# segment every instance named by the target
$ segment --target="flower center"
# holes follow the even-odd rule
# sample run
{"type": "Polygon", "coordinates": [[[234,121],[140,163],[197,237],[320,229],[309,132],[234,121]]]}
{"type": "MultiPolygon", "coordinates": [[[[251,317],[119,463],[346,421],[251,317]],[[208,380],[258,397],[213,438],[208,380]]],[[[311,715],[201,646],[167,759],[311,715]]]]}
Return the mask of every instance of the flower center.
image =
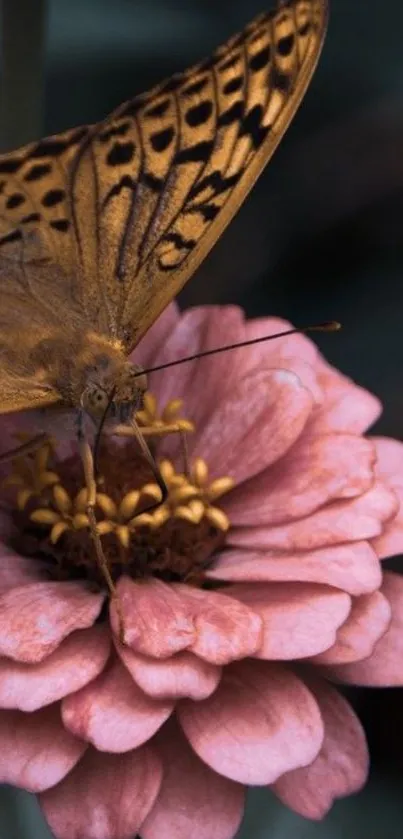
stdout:
{"type": "MultiPolygon", "coordinates": [[[[98,531],[111,577],[115,583],[123,573],[136,579],[154,576],[167,582],[182,581],[197,585],[203,585],[203,572],[210,563],[216,550],[224,544],[229,522],[224,512],[216,505],[216,501],[233,487],[233,479],[226,477],[209,481],[207,463],[198,457],[184,472],[177,472],[171,460],[165,459],[158,464],[168,491],[167,499],[160,505],[161,492],[157,484],[150,480],[149,466],[138,452],[134,441],[117,442],[107,436],[100,447],[98,488],[95,511],[98,531]]],[[[82,463],[76,454],[60,461],[50,440],[33,454],[14,459],[12,472],[5,482],[16,490],[17,506],[14,515],[17,535],[12,542],[19,552],[43,561],[52,579],[86,579],[105,589],[105,581],[97,560],[87,514],[87,489],[83,487],[82,463]]],[[[156,401],[151,394],[146,394],[144,409],[136,415],[140,426],[152,441],[153,431],[159,436],[175,431],[183,433],[193,430],[192,423],[176,417],[181,404],[178,399],[170,402],[160,417],[157,413],[156,401]]]]}

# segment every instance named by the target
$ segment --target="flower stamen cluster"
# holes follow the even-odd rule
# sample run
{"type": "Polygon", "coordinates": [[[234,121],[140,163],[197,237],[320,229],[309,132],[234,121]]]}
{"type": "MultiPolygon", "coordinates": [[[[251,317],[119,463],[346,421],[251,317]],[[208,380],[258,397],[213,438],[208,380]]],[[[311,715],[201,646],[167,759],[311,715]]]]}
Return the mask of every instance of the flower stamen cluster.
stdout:
{"type": "MultiPolygon", "coordinates": [[[[175,579],[200,578],[200,572],[217,541],[221,543],[230,525],[227,515],[215,503],[232,488],[234,483],[229,476],[210,481],[206,461],[197,457],[187,473],[177,472],[171,460],[165,458],[158,463],[167,491],[167,499],[162,503],[161,488],[154,482],[150,482],[141,455],[137,454],[132,441],[126,441],[123,446],[107,440],[101,460],[101,476],[98,482],[95,511],[98,530],[113,577],[118,578],[123,571],[135,577],[156,574],[172,574],[175,579]]],[[[62,563],[68,577],[70,565],[89,568],[94,564],[87,507],[88,493],[85,485],[77,490],[77,474],[69,474],[69,460],[57,464],[51,444],[45,443],[36,453],[14,459],[12,473],[6,482],[17,489],[17,509],[24,517],[23,529],[32,531],[32,526],[40,535],[40,550],[52,553],[54,548],[58,569],[62,563]]],[[[193,429],[193,423],[176,417],[181,405],[181,400],[171,400],[159,416],[154,394],[146,393],[143,410],[136,415],[140,422],[161,430],[176,423],[176,429],[184,432],[193,429]]]]}

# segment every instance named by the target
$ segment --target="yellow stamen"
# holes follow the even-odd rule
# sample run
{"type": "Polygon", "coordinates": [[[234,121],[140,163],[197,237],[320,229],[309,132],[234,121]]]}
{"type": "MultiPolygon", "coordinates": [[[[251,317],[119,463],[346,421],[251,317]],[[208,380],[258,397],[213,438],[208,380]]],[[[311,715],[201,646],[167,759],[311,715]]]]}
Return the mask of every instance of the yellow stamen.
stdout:
{"type": "Polygon", "coordinates": [[[131,519],[128,523],[128,525],[134,528],[139,527],[150,525],[153,523],[153,516],[148,513],[143,513],[131,519]]]}
{"type": "Polygon", "coordinates": [[[74,501],[74,507],[77,513],[84,513],[87,507],[88,499],[88,492],[86,487],[84,487],[76,494],[74,501]]]}
{"type": "Polygon", "coordinates": [[[178,412],[182,409],[183,400],[179,399],[171,399],[167,404],[165,408],[162,413],[161,417],[164,422],[168,424],[172,423],[177,417],[178,412]]]}
{"type": "Polygon", "coordinates": [[[172,464],[169,460],[165,459],[160,462],[159,466],[161,474],[166,484],[168,484],[170,480],[174,475],[174,468],[172,464]]]}
{"type": "Polygon", "coordinates": [[[224,532],[228,531],[230,524],[229,519],[223,511],[218,508],[212,507],[206,508],[205,515],[209,522],[218,529],[224,532]]]}
{"type": "Polygon", "coordinates": [[[60,517],[58,513],[49,509],[40,508],[30,513],[30,519],[35,522],[39,524],[48,525],[52,525],[55,523],[60,521],[60,517]]]}
{"type": "Polygon", "coordinates": [[[130,543],[130,530],[128,526],[124,525],[118,525],[115,529],[116,536],[123,547],[127,549],[130,543]]]}
{"type": "Polygon", "coordinates": [[[195,424],[190,421],[186,419],[183,419],[179,418],[176,422],[175,424],[179,430],[183,431],[184,432],[194,432],[195,430],[195,424]]]}
{"type": "Polygon", "coordinates": [[[133,516],[133,514],[138,504],[140,497],[140,491],[134,490],[125,495],[121,502],[119,506],[118,513],[120,519],[125,520],[133,516]]]}
{"type": "Polygon", "coordinates": [[[71,509],[72,505],[71,499],[66,491],[62,485],[58,483],[53,488],[53,495],[55,504],[57,508],[61,514],[68,514],[71,509]]]}
{"type": "Polygon", "coordinates": [[[27,488],[22,490],[17,493],[17,506],[18,510],[23,511],[28,501],[35,493],[31,490],[27,488]]]}
{"type": "Polygon", "coordinates": [[[190,484],[186,485],[182,485],[172,490],[170,496],[170,500],[172,504],[180,504],[186,502],[195,497],[199,494],[199,490],[195,487],[190,484]]]}
{"type": "Polygon", "coordinates": [[[53,525],[50,534],[50,541],[55,545],[64,532],[69,529],[69,525],[64,521],[60,521],[53,525]]]}
{"type": "Polygon", "coordinates": [[[97,531],[100,536],[105,535],[111,533],[114,529],[114,525],[111,521],[103,520],[105,521],[98,522],[96,526],[97,531]]]}
{"type": "Polygon", "coordinates": [[[184,520],[194,524],[197,523],[194,515],[192,511],[189,506],[179,506],[174,510],[173,517],[179,519],[184,520]]]}
{"type": "Polygon", "coordinates": [[[107,494],[103,493],[96,493],[96,502],[106,517],[112,519],[117,518],[118,512],[117,506],[113,500],[107,494]]]}
{"type": "Polygon", "coordinates": [[[141,410],[136,413],[136,421],[137,421],[139,425],[147,425],[150,421],[150,419],[146,411],[142,410],[141,410]]]}
{"type": "Polygon", "coordinates": [[[89,521],[88,516],[84,513],[79,513],[75,514],[72,520],[72,524],[74,529],[79,530],[84,528],[89,527],[89,521]]]}
{"type": "Polygon", "coordinates": [[[173,489],[177,487],[181,487],[186,486],[188,482],[186,478],[183,474],[179,474],[172,476],[172,477],[167,484],[169,488],[173,489]]]}
{"type": "MultiPolygon", "coordinates": [[[[195,527],[195,540],[216,539],[217,534],[212,533],[208,525],[224,533],[229,529],[229,517],[213,503],[234,487],[234,480],[229,477],[214,479],[209,486],[209,471],[206,461],[200,457],[195,459],[191,469],[186,465],[185,473],[176,471],[172,462],[165,457],[159,464],[160,471],[167,488],[167,497],[162,504],[162,493],[158,483],[152,480],[127,492],[120,498],[116,496],[116,486],[112,497],[104,491],[96,493],[96,525],[99,536],[114,535],[115,545],[110,538],[105,545],[109,561],[116,563],[118,568],[125,563],[136,563],[137,549],[140,568],[147,562],[147,551],[150,551],[150,568],[181,575],[187,580],[192,571],[184,571],[188,540],[191,547],[192,530],[175,525],[164,530],[164,526],[175,520],[195,527]],[[147,510],[147,501],[157,505],[155,509],[147,510]],[[150,537],[161,528],[161,535],[156,535],[154,544],[150,537]],[[167,539],[166,548],[164,542],[165,531],[167,539]],[[136,510],[145,510],[136,515],[136,510]]],[[[34,498],[38,506],[30,515],[30,520],[49,529],[49,541],[54,546],[67,532],[87,531],[89,536],[89,519],[87,513],[88,494],[85,486],[71,498],[57,472],[52,469],[54,447],[46,443],[32,455],[17,457],[13,463],[13,473],[5,483],[17,487],[17,503],[20,510],[24,509],[30,500],[30,509],[34,498]]],[[[165,433],[195,430],[192,421],[177,416],[182,407],[182,399],[171,399],[159,416],[155,395],[148,392],[145,396],[143,410],[136,414],[137,419],[148,435],[161,436],[165,433]]],[[[91,540],[77,535],[77,548],[73,541],[72,562],[89,566],[87,551],[91,551],[91,540]]],[[[98,488],[108,489],[105,477],[99,476],[98,488]]],[[[123,486],[127,479],[125,472],[123,486]]],[[[56,558],[59,563],[59,551],[56,558]]]]}
{"type": "Polygon", "coordinates": [[[49,471],[45,471],[40,473],[38,477],[37,482],[38,490],[40,491],[48,486],[51,486],[60,482],[60,476],[55,472],[49,471]]]}
{"type": "Polygon", "coordinates": [[[160,487],[156,484],[149,483],[144,485],[141,490],[141,495],[146,496],[152,499],[156,502],[161,501],[162,497],[162,493],[160,487]]]}
{"type": "Polygon", "coordinates": [[[197,499],[192,499],[188,506],[191,511],[193,516],[196,523],[200,523],[205,513],[205,506],[201,500],[197,499]]]}
{"type": "Polygon", "coordinates": [[[213,481],[206,491],[206,496],[210,501],[214,501],[231,490],[235,486],[235,482],[232,478],[228,477],[223,477],[213,481]]]}
{"type": "Polygon", "coordinates": [[[163,505],[155,510],[153,514],[153,520],[152,525],[153,529],[155,529],[162,526],[169,520],[170,516],[170,512],[167,506],[163,505]]]}
{"type": "Polygon", "coordinates": [[[205,484],[208,478],[208,467],[205,461],[200,458],[196,458],[193,464],[192,471],[192,475],[194,478],[196,484],[201,487],[205,484]]]}

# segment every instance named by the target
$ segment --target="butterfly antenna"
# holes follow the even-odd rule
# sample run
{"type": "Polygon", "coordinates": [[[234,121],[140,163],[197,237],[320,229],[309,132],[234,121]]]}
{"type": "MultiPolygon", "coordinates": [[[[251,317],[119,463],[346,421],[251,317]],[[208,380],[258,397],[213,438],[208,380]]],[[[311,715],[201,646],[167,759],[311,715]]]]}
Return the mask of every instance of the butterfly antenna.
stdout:
{"type": "Polygon", "coordinates": [[[267,341],[295,334],[314,332],[335,332],[341,330],[341,324],[337,321],[329,321],[315,325],[293,328],[285,331],[248,340],[204,351],[150,368],[147,368],[137,375],[145,375],[205,357],[216,354],[233,350],[238,348],[250,346],[267,341]]]}

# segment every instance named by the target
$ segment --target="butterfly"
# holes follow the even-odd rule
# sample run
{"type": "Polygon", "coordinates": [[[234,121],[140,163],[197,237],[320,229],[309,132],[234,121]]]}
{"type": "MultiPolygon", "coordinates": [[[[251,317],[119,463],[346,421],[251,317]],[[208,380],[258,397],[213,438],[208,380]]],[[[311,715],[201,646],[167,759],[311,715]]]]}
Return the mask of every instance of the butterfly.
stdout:
{"type": "Polygon", "coordinates": [[[70,130],[0,156],[0,413],[58,406],[89,416],[99,424],[107,408],[120,424],[132,417],[147,384],[138,367],[127,359],[143,335],[192,275],[241,204],[283,136],[308,86],[321,50],[327,24],[327,0],[281,0],[274,11],[260,15],[207,59],[120,106],[103,122],[70,130]]]}

